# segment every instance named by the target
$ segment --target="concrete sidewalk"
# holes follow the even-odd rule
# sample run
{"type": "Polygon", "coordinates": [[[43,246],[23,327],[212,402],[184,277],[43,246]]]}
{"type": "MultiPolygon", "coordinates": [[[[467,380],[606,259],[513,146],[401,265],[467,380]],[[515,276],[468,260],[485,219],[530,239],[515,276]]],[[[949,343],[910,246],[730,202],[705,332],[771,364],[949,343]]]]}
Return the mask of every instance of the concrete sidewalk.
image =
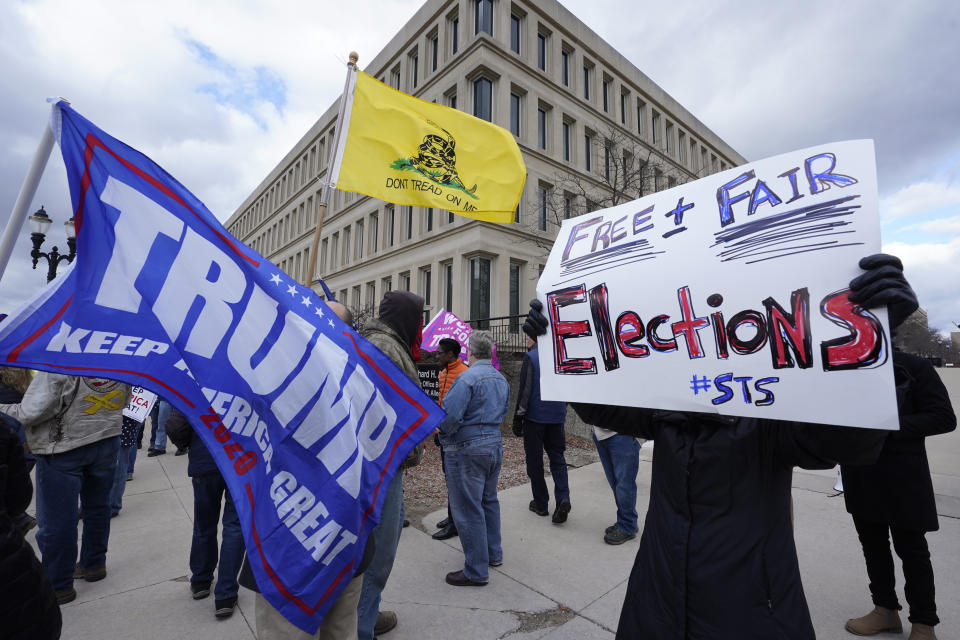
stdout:
{"type": "MultiPolygon", "coordinates": [[[[573,510],[567,523],[559,526],[528,511],[530,485],[518,486],[500,493],[505,557],[503,567],[491,570],[490,584],[483,588],[458,588],[445,585],[444,574],[463,567],[458,538],[439,543],[413,526],[404,530],[396,563],[382,605],[399,613],[399,626],[385,637],[392,640],[446,638],[576,639],[613,637],[639,538],[615,548],[602,543],[603,529],[615,520],[615,506],[599,463],[570,471],[573,510]]],[[[112,523],[107,579],[96,583],[76,582],[78,600],[63,607],[65,639],[128,640],[142,637],[157,640],[254,639],[253,595],[241,587],[238,611],[230,620],[218,621],[213,617],[213,599],[191,600],[188,583],[188,560],[192,527],[192,487],[186,472],[186,457],[163,456],[148,459],[143,450],[137,464],[135,479],[127,485],[123,511],[112,523]]],[[[852,638],[842,629],[846,618],[864,613],[871,608],[861,551],[841,497],[831,497],[835,473],[795,473],[796,535],[805,589],[819,639],[852,638]]],[[[928,535],[934,560],[943,639],[960,637],[960,519],[941,516],[941,531],[928,535]]],[[[645,445],[638,480],[641,523],[648,502],[651,453],[645,445]]],[[[439,511],[424,518],[424,526],[429,532],[446,513],[439,511]]],[[[952,447],[960,441],[957,432],[948,436],[952,447]]]]}

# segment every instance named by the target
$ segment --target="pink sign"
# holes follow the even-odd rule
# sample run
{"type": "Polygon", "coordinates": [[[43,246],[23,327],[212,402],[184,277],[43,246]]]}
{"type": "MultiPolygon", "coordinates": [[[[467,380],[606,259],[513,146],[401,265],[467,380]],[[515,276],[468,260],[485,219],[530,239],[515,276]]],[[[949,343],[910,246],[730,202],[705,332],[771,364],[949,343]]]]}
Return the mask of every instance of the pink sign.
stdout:
{"type": "MultiPolygon", "coordinates": [[[[460,343],[462,348],[460,358],[466,362],[468,358],[468,337],[473,332],[473,328],[450,311],[440,310],[423,330],[421,348],[426,351],[436,351],[441,339],[451,338],[460,343]]],[[[494,345],[492,363],[499,370],[499,360],[497,356],[496,345],[494,345]]]]}

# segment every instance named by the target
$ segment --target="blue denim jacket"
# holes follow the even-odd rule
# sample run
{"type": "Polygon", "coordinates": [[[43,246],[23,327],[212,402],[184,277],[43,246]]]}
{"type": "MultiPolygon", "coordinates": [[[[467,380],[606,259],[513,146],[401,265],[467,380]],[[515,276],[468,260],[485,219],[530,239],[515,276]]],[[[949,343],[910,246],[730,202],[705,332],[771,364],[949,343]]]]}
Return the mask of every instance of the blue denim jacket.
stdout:
{"type": "Polygon", "coordinates": [[[509,385],[503,375],[493,367],[490,360],[478,360],[457,378],[444,398],[444,406],[447,416],[439,426],[440,440],[445,445],[465,442],[479,437],[500,434],[500,427],[508,410],[509,394],[509,385]]]}

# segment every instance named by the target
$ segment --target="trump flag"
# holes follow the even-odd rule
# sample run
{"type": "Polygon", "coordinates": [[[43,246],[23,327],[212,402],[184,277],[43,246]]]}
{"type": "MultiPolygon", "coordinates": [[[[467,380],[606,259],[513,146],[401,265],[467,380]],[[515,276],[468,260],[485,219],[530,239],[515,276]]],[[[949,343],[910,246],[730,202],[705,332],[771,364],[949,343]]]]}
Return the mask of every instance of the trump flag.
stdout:
{"type": "Polygon", "coordinates": [[[53,108],[51,124],[66,166],[77,232],[77,258],[67,271],[0,325],[0,357],[5,365],[117,379],[155,391],[184,413],[218,464],[233,497],[242,525],[249,559],[262,594],[290,621],[311,634],[355,573],[369,533],[376,524],[388,485],[408,452],[433,432],[444,413],[398,367],[341,321],[320,298],[232,237],[196,197],[144,155],[103,132],[62,101],[53,108]]]}

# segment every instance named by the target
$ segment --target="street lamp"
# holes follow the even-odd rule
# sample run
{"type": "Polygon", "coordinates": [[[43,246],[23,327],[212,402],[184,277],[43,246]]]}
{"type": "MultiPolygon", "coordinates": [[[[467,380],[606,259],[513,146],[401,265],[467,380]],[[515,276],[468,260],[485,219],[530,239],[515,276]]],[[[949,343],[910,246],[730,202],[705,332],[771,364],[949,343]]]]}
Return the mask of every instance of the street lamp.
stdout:
{"type": "Polygon", "coordinates": [[[31,254],[33,268],[36,269],[38,262],[41,257],[45,258],[48,264],[47,282],[52,281],[56,276],[58,264],[62,261],[72,262],[76,254],[76,246],[74,221],[72,217],[64,224],[70,254],[64,255],[60,254],[57,247],[53,247],[49,253],[41,252],[40,248],[45,239],[46,234],[53,222],[42,207],[29,217],[33,247],[31,254]]]}

